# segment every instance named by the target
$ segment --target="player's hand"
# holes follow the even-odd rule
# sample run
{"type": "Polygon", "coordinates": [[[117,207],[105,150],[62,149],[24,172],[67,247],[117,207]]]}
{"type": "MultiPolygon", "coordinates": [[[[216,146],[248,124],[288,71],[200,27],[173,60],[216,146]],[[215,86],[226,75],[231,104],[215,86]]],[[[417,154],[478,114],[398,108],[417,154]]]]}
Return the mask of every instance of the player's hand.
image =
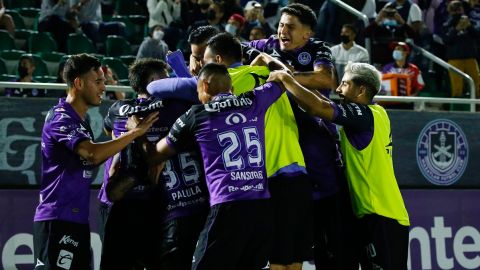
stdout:
{"type": "Polygon", "coordinates": [[[127,122],[126,127],[127,129],[135,131],[135,132],[138,136],[139,137],[145,134],[148,130],[153,124],[154,122],[158,120],[158,112],[155,112],[150,114],[146,117],[140,120],[137,116],[131,116],[127,122]]]}
{"type": "Polygon", "coordinates": [[[200,71],[202,65],[201,61],[197,60],[193,55],[190,55],[189,66],[189,70],[190,72],[193,76],[197,76],[199,71],[200,71]]]}
{"type": "Polygon", "coordinates": [[[290,77],[291,79],[291,75],[285,70],[276,70],[278,71],[274,71],[270,72],[269,76],[267,80],[267,82],[282,82],[286,79],[290,77]]]}
{"type": "Polygon", "coordinates": [[[267,66],[267,62],[264,55],[265,55],[264,53],[260,53],[260,54],[256,56],[254,60],[249,64],[252,66],[267,66]]]}

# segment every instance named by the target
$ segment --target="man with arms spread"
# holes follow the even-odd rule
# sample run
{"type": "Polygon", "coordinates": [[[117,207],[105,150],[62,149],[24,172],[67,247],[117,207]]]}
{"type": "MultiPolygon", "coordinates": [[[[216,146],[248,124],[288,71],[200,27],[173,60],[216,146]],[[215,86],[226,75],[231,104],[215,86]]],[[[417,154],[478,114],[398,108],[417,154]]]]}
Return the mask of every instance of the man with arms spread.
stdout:
{"type": "Polygon", "coordinates": [[[85,118],[89,106],[99,106],[101,102],[101,97],[105,90],[104,77],[98,59],[86,54],[72,55],[65,64],[64,75],[69,88],[67,98],[62,100],[48,112],[42,134],[42,182],[40,188],[40,201],[34,217],[34,253],[36,265],[35,269],[82,269],[91,269],[90,240],[90,232],[88,223],[89,209],[90,185],[94,178],[94,168],[109,157],[118,152],[136,138],[143,135],[156,119],[156,113],[146,117],[142,123],[132,130],[114,140],[102,143],[93,143],[93,133],[85,118]]]}
{"type": "Polygon", "coordinates": [[[346,169],[346,174],[351,194],[354,212],[358,219],[359,227],[356,233],[360,238],[366,262],[362,265],[362,269],[407,269],[408,235],[409,218],[394,174],[392,158],[392,139],[389,119],[385,109],[378,105],[373,104],[373,97],[380,91],[381,81],[380,73],[371,65],[362,63],[347,64],[341,84],[336,91],[343,100],[342,104],[338,105],[330,101],[326,97],[310,91],[303,87],[285,72],[272,72],[268,80],[282,82],[287,90],[293,94],[301,106],[306,109],[308,113],[342,126],[341,133],[341,146],[346,169]]]}
{"type": "Polygon", "coordinates": [[[269,106],[282,95],[282,90],[275,84],[268,84],[236,97],[231,92],[231,79],[224,64],[208,63],[200,71],[198,83],[198,97],[204,105],[195,105],[175,122],[167,138],[162,139],[156,146],[156,151],[150,155],[154,162],[160,162],[167,159],[178,151],[190,148],[193,142],[197,141],[200,147],[203,159],[207,184],[210,194],[211,209],[204,229],[201,234],[195,254],[195,261],[192,269],[260,269],[266,264],[272,222],[265,166],[265,113],[269,106]]]}

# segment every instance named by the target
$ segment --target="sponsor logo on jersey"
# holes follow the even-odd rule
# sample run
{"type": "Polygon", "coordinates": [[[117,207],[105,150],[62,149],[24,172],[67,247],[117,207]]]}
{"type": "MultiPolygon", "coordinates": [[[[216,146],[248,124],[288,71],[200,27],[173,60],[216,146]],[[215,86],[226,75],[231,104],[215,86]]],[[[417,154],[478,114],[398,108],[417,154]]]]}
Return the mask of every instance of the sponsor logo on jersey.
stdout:
{"type": "Polygon", "coordinates": [[[421,132],[417,142],[417,163],[421,172],[428,181],[436,185],[451,185],[461,178],[466,168],[468,161],[468,146],[467,139],[463,131],[457,124],[450,120],[444,119],[437,119],[427,124],[421,132]]]}
{"type": "Polygon", "coordinates": [[[57,259],[57,266],[63,269],[70,269],[72,262],[74,254],[68,251],[64,250],[60,250],[59,255],[57,259]]]}
{"type": "Polygon", "coordinates": [[[253,102],[250,98],[246,97],[243,97],[239,98],[233,98],[215,102],[208,103],[204,105],[205,110],[208,112],[217,112],[224,108],[232,107],[236,107],[249,106],[253,104],[253,102]]]}
{"type": "Polygon", "coordinates": [[[308,52],[303,52],[299,54],[297,58],[298,62],[303,65],[308,65],[311,61],[312,57],[311,56],[308,52]]]}
{"type": "Polygon", "coordinates": [[[241,123],[245,123],[247,120],[245,116],[241,113],[232,113],[226,117],[225,122],[228,125],[236,125],[241,123]]]}

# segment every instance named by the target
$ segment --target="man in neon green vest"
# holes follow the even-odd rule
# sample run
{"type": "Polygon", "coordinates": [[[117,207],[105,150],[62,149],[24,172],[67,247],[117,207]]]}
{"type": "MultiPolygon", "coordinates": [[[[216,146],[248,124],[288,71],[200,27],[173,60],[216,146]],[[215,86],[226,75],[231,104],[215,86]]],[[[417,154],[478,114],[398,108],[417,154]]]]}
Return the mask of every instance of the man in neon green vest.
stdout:
{"type": "Polygon", "coordinates": [[[359,242],[367,253],[359,255],[365,258],[362,269],[407,269],[409,218],[394,173],[392,158],[392,139],[389,118],[384,108],[373,103],[373,98],[380,88],[381,75],[372,65],[361,63],[354,63],[347,65],[341,84],[335,91],[342,99],[341,104],[336,104],[320,94],[314,93],[300,85],[291,75],[283,71],[272,72],[268,80],[282,82],[287,90],[294,95],[300,105],[309,113],[313,115],[342,126],[341,131],[341,146],[346,169],[346,174],[350,190],[354,212],[358,219],[358,230],[359,242]]]}

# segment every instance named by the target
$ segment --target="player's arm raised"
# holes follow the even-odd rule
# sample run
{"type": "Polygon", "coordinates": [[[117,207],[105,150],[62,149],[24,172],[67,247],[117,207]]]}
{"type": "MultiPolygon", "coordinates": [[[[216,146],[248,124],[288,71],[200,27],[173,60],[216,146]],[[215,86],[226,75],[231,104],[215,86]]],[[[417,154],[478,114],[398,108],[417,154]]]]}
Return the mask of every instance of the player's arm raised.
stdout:
{"type": "Polygon", "coordinates": [[[274,81],[282,83],[288,92],[289,91],[293,95],[302,108],[303,108],[310,114],[321,118],[329,121],[333,120],[334,114],[334,110],[331,104],[330,100],[318,93],[315,93],[309,90],[304,87],[298,82],[289,74],[285,71],[272,71],[267,81],[274,81]]]}
{"type": "Polygon", "coordinates": [[[75,151],[80,156],[84,159],[96,165],[100,164],[110,157],[117,153],[129,144],[130,142],[146,133],[146,132],[151,126],[158,118],[158,113],[153,113],[141,121],[139,125],[136,128],[129,131],[115,139],[107,142],[95,143],[91,141],[87,140],[83,141],[76,146],[75,151]]]}

